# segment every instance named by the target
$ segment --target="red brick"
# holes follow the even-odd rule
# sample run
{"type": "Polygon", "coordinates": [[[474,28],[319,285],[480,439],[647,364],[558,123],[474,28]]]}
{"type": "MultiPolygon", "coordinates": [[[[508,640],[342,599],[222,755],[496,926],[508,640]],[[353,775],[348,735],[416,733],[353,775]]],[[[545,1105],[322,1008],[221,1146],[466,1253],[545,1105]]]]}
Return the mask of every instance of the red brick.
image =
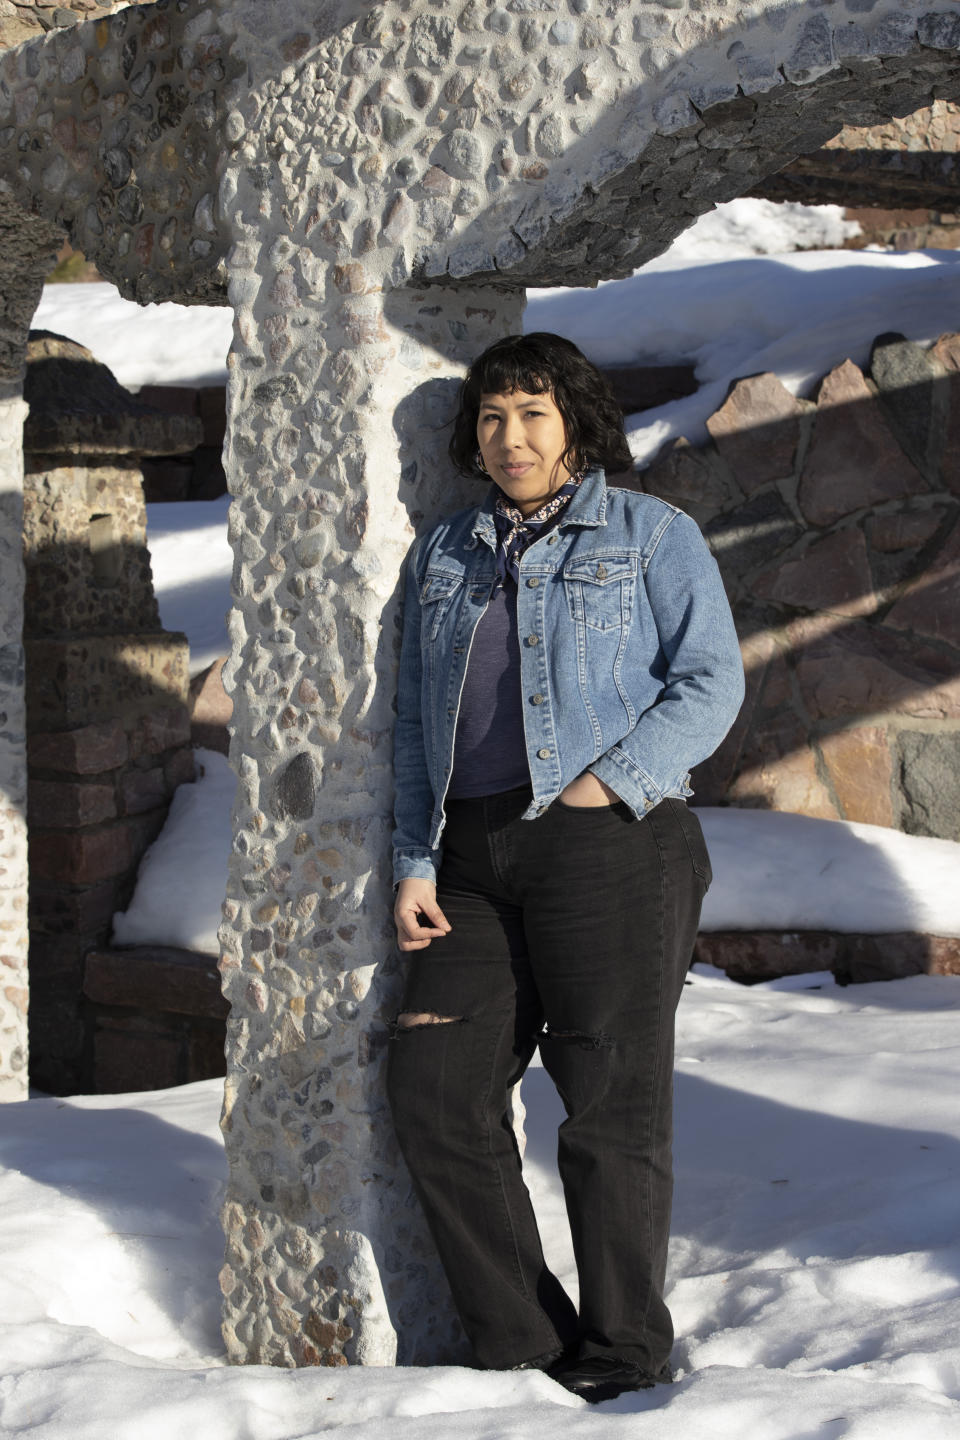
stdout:
{"type": "Polygon", "coordinates": [[[225,1042],[225,1026],[191,1027],[188,1042],[186,1083],[205,1079],[220,1078],[226,1074],[225,1042]]]}
{"type": "Polygon", "coordinates": [[[182,1083],[182,1060],[184,1045],[180,1034],[137,1017],[126,1018],[100,1017],[94,1039],[94,1088],[97,1093],[110,1094],[170,1087],[182,1083]]]}
{"type": "Polygon", "coordinates": [[[74,730],[30,735],[28,739],[28,756],[31,769],[65,772],[81,775],[105,773],[124,764],[128,757],[128,743],[126,734],[118,721],[107,721],[78,728],[74,730]]]}
{"type": "Polygon", "coordinates": [[[30,824],[44,828],[62,828],[71,829],[92,825],[115,818],[117,812],[114,785],[93,784],[76,781],[57,782],[32,780],[28,788],[28,815],[30,824]]]}
{"type": "Polygon", "coordinates": [[[35,944],[38,936],[68,935],[78,937],[84,945],[101,940],[110,932],[113,915],[121,906],[118,896],[118,884],[112,879],[79,891],[66,891],[62,885],[47,887],[35,877],[31,880],[29,905],[30,915],[31,945],[35,944]]]}
{"type": "Polygon", "coordinates": [[[232,717],[233,701],[226,693],[222,681],[222,670],[227,657],[223,656],[216,660],[201,674],[193,678],[190,685],[189,712],[192,723],[212,724],[226,726],[232,717]]]}
{"type": "Polygon", "coordinates": [[[75,832],[34,830],[29,837],[29,859],[31,873],[42,879],[77,885],[90,884],[122,874],[131,868],[134,860],[130,826],[119,824],[109,828],[75,832]]]}
{"type": "Polygon", "coordinates": [[[125,822],[130,834],[131,849],[134,862],[138,863],[145,851],[159,835],[165,823],[168,809],[166,807],[131,817],[125,822]]]}
{"type": "Polygon", "coordinates": [[[135,770],[127,772],[121,779],[121,803],[122,813],[126,815],[138,815],[166,804],[169,794],[166,778],[162,767],[156,767],[146,770],[135,770]]]}
{"type": "Polygon", "coordinates": [[[198,391],[194,387],[147,385],[140,388],[137,398],[140,402],[165,413],[194,415],[198,414],[198,391]]]}
{"type": "Polygon", "coordinates": [[[204,446],[222,447],[226,430],[226,390],[224,386],[201,387],[197,393],[198,409],[203,425],[203,442],[204,446]]]}
{"type": "Polygon", "coordinates": [[[840,956],[842,941],[838,935],[825,932],[738,931],[734,932],[704,932],[698,935],[693,960],[722,969],[732,980],[758,982],[786,975],[832,970],[840,956]]]}
{"type": "Polygon", "coordinates": [[[162,1013],[190,1015],[216,1020],[226,1018],[230,1008],[222,993],[216,960],[212,957],[170,947],[138,946],[127,949],[103,949],[89,952],[86,963],[84,993],[97,1003],[162,1013]]]}
{"type": "Polygon", "coordinates": [[[919,974],[960,974],[960,938],[931,936],[908,932],[851,936],[847,954],[837,972],[842,978],[857,983],[903,978],[919,974]]]}
{"type": "Polygon", "coordinates": [[[189,460],[165,459],[145,459],[142,464],[144,500],[149,504],[183,501],[190,498],[193,476],[193,467],[189,460]]]}
{"type": "Polygon", "coordinates": [[[140,753],[159,754],[166,750],[189,744],[190,740],[190,720],[186,705],[160,706],[142,717],[139,725],[140,753]]]}
{"type": "Polygon", "coordinates": [[[960,939],[909,932],[854,934],[817,931],[786,932],[772,931],[703,932],[697,938],[693,960],[722,969],[731,979],[751,983],[791,975],[830,970],[843,982],[862,983],[890,980],[920,974],[960,974],[960,939]]]}
{"type": "Polygon", "coordinates": [[[181,784],[193,782],[196,778],[196,765],[193,748],[184,748],[175,752],[164,761],[164,773],[170,793],[177,789],[181,784]]]}
{"type": "Polygon", "coordinates": [[[35,996],[49,998],[55,994],[68,995],[75,999],[80,994],[83,976],[83,957],[86,946],[89,942],[70,934],[50,936],[31,933],[29,948],[29,973],[35,996]]]}

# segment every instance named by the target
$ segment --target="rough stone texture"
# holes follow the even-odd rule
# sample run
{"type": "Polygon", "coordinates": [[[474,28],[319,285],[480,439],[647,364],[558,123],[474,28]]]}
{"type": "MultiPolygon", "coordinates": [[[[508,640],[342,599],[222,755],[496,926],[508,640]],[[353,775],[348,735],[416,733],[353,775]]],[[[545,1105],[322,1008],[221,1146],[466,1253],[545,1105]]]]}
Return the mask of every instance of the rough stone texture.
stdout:
{"type": "Polygon", "coordinates": [[[233,711],[233,702],[224,689],[222,679],[222,670],[227,657],[221,657],[199,675],[193,677],[190,683],[189,707],[192,744],[214,749],[226,755],[229,751],[229,740],[228,727],[233,711]]]}
{"type": "Polygon", "coordinates": [[[679,504],[699,518],[719,562],[742,636],[748,696],[737,722],[719,751],[695,772],[693,783],[701,803],[754,805],[887,825],[951,837],[957,832],[951,801],[933,802],[945,768],[960,761],[960,505],[952,478],[958,465],[952,436],[960,440],[960,338],[948,334],[926,349],[883,334],[872,347],[877,375],[865,375],[849,361],[835,368],[819,387],[817,405],[792,409],[772,376],[737,382],[722,409],[707,423],[713,442],[699,449],[680,443],[638,477],[645,488],[679,504]],[[765,450],[782,456],[745,502],[736,498],[762,470],[765,450]],[[775,420],[763,419],[764,396],[784,411],[782,441],[775,420]],[[764,425],[766,447],[750,448],[764,425]]]}
{"type": "Polygon", "coordinates": [[[782,384],[776,376],[768,373],[737,381],[724,404],[707,422],[707,427],[719,453],[730,467],[744,492],[749,495],[764,484],[789,477],[795,468],[795,456],[801,433],[800,420],[805,408],[782,384]]]}
{"type": "Polygon", "coordinates": [[[120,949],[92,951],[86,958],[84,993],[90,1000],[102,1005],[203,1017],[213,1020],[225,1020],[229,1008],[221,992],[218,970],[210,958],[171,947],[142,946],[126,950],[120,949]]]}
{"type": "MultiPolygon", "coordinates": [[[[482,292],[413,289],[347,300],[305,353],[293,344],[271,363],[261,352],[265,315],[242,316],[232,358],[228,466],[235,498],[233,527],[262,538],[246,546],[233,621],[234,655],[222,675],[233,701],[234,757],[241,779],[229,892],[222,932],[224,989],[233,1006],[228,1029],[229,1073],[224,1125],[232,1176],[226,1210],[225,1333],[231,1356],[277,1363],[389,1362],[459,1354],[456,1322],[397,1155],[381,1091],[387,1020],[396,1008],[400,978],[395,959],[374,963],[389,948],[391,703],[397,657],[397,568],[414,531],[479,490],[466,482],[452,487],[443,452],[457,375],[465,359],[520,325],[520,302],[482,292]],[[320,366],[342,398],[315,424],[299,378],[307,365],[320,366]],[[284,1237],[293,1222],[314,1258],[291,1293],[284,1237]],[[290,1116],[283,1150],[269,1160],[264,1144],[279,1095],[290,1116]],[[267,1279],[288,1297],[269,1313],[252,1298],[267,1279]],[[363,1279],[363,1286],[344,1293],[337,1277],[349,1263],[363,1279]],[[391,499],[380,482],[385,472],[399,477],[391,499]],[[252,412],[246,399],[255,388],[267,403],[252,412]],[[262,457],[280,453],[282,465],[265,468],[262,457]],[[267,502],[280,516],[263,526],[267,502]],[[371,1267],[371,1242],[383,1259],[371,1267]]],[[[276,282],[255,289],[269,317],[276,282]]],[[[296,303],[299,315],[318,303],[304,286],[296,303]]],[[[249,243],[250,264],[270,265],[249,243]]]]}
{"type": "Polygon", "coordinates": [[[865,536],[858,527],[848,527],[831,533],[805,546],[801,554],[757,575],[752,586],[755,595],[796,608],[850,616],[870,615],[876,610],[876,604],[865,536]]]}
{"type": "MultiPolygon", "coordinates": [[[[163,0],[36,40],[0,61],[0,94],[10,118],[0,135],[0,168],[19,206],[68,231],[72,242],[134,298],[221,299],[225,274],[235,315],[226,451],[237,562],[227,687],[234,699],[232,758],[241,778],[221,965],[231,1010],[225,1130],[232,1175],[226,1208],[225,1333],[231,1359],[293,1365],[452,1359],[458,1339],[435,1258],[395,1151],[382,1100],[383,1035],[399,984],[390,952],[387,846],[397,575],[406,541],[454,501],[441,456],[454,376],[494,336],[519,327],[521,291],[527,284],[584,283],[625,273],[663,249],[694,217],[829,138],[842,125],[900,114],[958,88],[952,3],[880,0],[852,24],[840,7],[782,3],[669,5],[510,0],[507,5],[308,4],[303,0],[163,0]]],[[[792,482],[708,497],[725,519],[711,537],[745,577],[802,538],[792,482]]],[[[796,718],[777,732],[796,754],[796,718]]],[[[813,777],[834,806],[814,755],[813,777]]]]}
{"type": "Polygon", "coordinates": [[[0,309],[0,591],[0,1099],[21,1099],[26,1097],[28,1081],[27,976],[27,896],[25,668],[23,642],[23,471],[22,434],[27,411],[22,398],[26,340],[30,321],[40,297],[43,278],[57,249],[55,229],[43,221],[23,216],[0,189],[0,271],[16,275],[16,285],[7,291],[0,309]]]}
{"type": "Polygon", "coordinates": [[[766,177],[752,192],[776,200],[792,200],[807,203],[838,203],[847,207],[849,217],[861,220],[865,233],[852,243],[857,247],[871,242],[896,243],[898,248],[944,247],[944,234],[960,203],[960,108],[941,99],[885,124],[867,126],[847,125],[814,154],[801,156],[774,175],[766,177]],[[850,207],[865,207],[850,214],[850,207]]]}
{"type": "Polygon", "coordinates": [[[928,570],[908,584],[902,597],[887,614],[886,624],[892,628],[905,630],[946,643],[955,651],[960,649],[960,521],[958,521],[942,545],[931,558],[928,570]]]}
{"type": "Polygon", "coordinates": [[[198,418],[161,412],[132,395],[86,347],[50,332],[32,330],[28,343],[24,397],[31,409],[24,429],[24,446],[30,453],[84,456],[105,455],[168,455],[195,449],[204,434],[198,418]]]}
{"type": "Polygon", "coordinates": [[[847,820],[889,827],[894,825],[892,786],[892,764],[886,730],[878,726],[861,726],[823,736],[819,744],[827,777],[837,798],[840,811],[847,820]]]}
{"type": "Polygon", "coordinates": [[[82,345],[35,332],[27,348],[26,397],[33,408],[23,431],[26,454],[23,525],[26,682],[31,828],[30,973],[35,995],[30,1018],[32,1079],[49,1092],[90,1090],[109,1074],[109,1037],[121,1034],[113,1025],[102,1028],[83,996],[84,953],[109,937],[112,914],[129,900],[139,860],[161,827],[175,786],[194,777],[187,700],[189,650],[184,636],[161,632],[146,543],[146,513],[138,458],[144,450],[193,448],[204,438],[200,416],[173,415],[134,399],[82,345]],[[59,924],[66,906],[77,922],[71,931],[59,924]]]}
{"type": "Polygon", "coordinates": [[[25,209],[57,224],[102,274],[130,299],[225,303],[225,246],[217,219],[216,174],[223,125],[221,90],[231,74],[214,7],[202,0],[159,0],[158,4],[102,7],[116,12],[68,27],[51,27],[47,6],[37,6],[31,17],[44,33],[26,44],[0,29],[0,42],[20,46],[0,58],[0,166],[14,199],[25,209]]]}
{"type": "Polygon", "coordinates": [[[26,728],[23,650],[22,646],[23,568],[20,540],[22,465],[21,436],[26,407],[21,399],[8,395],[0,399],[0,464],[5,482],[0,493],[0,1100],[26,1099],[28,1090],[27,1049],[27,858],[26,825],[26,728]]]}
{"type": "Polygon", "coordinates": [[[959,83],[942,26],[948,0],[880,1],[854,24],[833,7],[821,14],[764,0],[731,13],[717,0],[671,6],[605,3],[538,25],[532,13],[503,11],[503,25],[474,0],[441,17],[400,0],[372,8],[336,0],[319,10],[284,0],[266,28],[259,0],[162,0],[48,34],[0,61],[9,91],[9,146],[24,145],[11,166],[18,200],[68,229],[73,244],[128,293],[144,298],[222,299],[228,238],[221,219],[230,196],[210,188],[220,135],[248,151],[260,188],[253,211],[301,239],[314,223],[339,232],[341,287],[365,251],[368,224],[391,250],[394,280],[489,280],[513,286],[573,283],[628,274],[713,203],[737,196],[799,154],[818,149],[846,122],[877,123],[954,95],[959,83]],[[307,185],[267,201],[269,164],[299,170],[307,185]],[[259,82],[248,83],[243,63],[253,45],[258,74],[274,82],[279,108],[259,82]],[[355,215],[328,214],[359,183],[365,200],[355,215]],[[249,136],[262,132],[265,161],[249,136]]]}
{"type": "Polygon", "coordinates": [[[921,476],[899,447],[884,420],[860,369],[847,359],[824,379],[820,388],[814,431],[800,481],[798,501],[804,515],[813,525],[825,525],[853,511],[926,489],[921,476]]]}
{"type": "Polygon", "coordinates": [[[954,729],[933,733],[909,729],[899,734],[898,745],[899,754],[898,775],[901,802],[896,824],[908,833],[923,835],[938,835],[960,841],[960,730],[954,729]]]}
{"type": "Polygon", "coordinates": [[[923,974],[960,975],[960,938],[925,935],[908,932],[869,934],[809,931],[799,932],[702,932],[697,939],[693,961],[723,969],[731,979],[754,984],[785,975],[832,971],[840,983],[866,983],[923,974]]]}

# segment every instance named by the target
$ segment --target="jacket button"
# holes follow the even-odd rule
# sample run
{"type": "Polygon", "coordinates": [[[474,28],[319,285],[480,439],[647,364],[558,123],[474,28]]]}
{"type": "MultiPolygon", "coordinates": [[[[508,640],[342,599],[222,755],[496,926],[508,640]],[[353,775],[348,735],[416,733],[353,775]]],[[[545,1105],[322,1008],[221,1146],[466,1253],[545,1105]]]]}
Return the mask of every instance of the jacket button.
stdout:
{"type": "Polygon", "coordinates": [[[652,800],[646,798],[643,803],[643,808],[648,811],[654,808],[652,800]]]}
{"type": "Polygon", "coordinates": [[[531,698],[531,703],[536,706],[544,703],[545,696],[540,693],[536,693],[531,698]]]}
{"type": "Polygon", "coordinates": [[[546,759],[551,758],[552,751],[547,748],[541,748],[537,753],[538,758],[545,760],[546,759]]]}
{"type": "Polygon", "coordinates": [[[527,584],[528,588],[537,588],[540,583],[539,579],[536,577],[532,577],[527,580],[527,584]]]}
{"type": "Polygon", "coordinates": [[[536,646],[539,642],[539,637],[535,634],[531,634],[527,636],[526,643],[530,646],[536,646]]]}
{"type": "Polygon", "coordinates": [[[555,545],[558,541],[558,536],[554,534],[549,537],[547,542],[549,546],[555,545]]]}

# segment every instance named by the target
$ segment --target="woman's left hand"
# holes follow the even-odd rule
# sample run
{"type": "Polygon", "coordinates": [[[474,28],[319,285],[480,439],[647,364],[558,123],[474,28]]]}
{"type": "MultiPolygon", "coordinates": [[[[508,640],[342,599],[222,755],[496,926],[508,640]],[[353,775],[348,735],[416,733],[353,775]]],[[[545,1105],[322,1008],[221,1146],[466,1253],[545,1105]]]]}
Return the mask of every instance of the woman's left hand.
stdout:
{"type": "Polygon", "coordinates": [[[560,793],[560,798],[564,804],[574,807],[597,807],[610,805],[618,802],[621,797],[609,786],[590,771],[585,771],[563,789],[560,793]]]}

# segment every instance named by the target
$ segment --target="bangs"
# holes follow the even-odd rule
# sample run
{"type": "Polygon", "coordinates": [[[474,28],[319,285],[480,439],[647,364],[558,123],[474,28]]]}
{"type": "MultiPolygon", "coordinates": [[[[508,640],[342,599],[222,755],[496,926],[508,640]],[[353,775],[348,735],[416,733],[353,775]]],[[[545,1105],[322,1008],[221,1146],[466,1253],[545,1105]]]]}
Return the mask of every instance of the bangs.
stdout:
{"type": "Polygon", "coordinates": [[[502,352],[483,357],[471,370],[469,387],[477,405],[482,394],[507,394],[518,392],[529,394],[544,394],[552,391],[554,387],[552,381],[542,375],[534,362],[516,353],[502,352]]]}

